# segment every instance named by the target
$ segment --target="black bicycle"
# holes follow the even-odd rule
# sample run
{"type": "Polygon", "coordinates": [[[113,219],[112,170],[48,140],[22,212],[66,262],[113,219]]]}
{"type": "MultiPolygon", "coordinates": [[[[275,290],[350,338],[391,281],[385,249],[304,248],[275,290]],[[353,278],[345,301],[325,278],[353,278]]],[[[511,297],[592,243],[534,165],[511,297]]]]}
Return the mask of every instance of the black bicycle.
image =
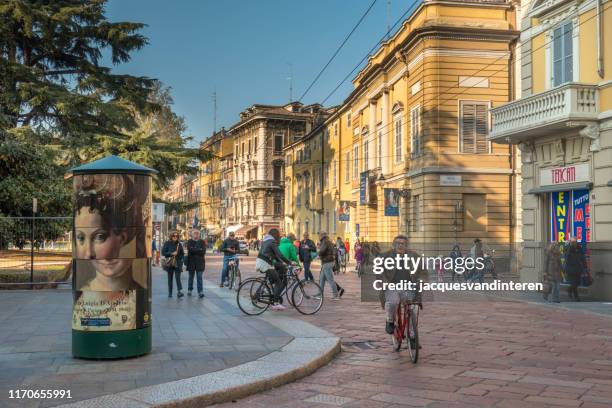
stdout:
{"type": "MultiPolygon", "coordinates": [[[[280,295],[280,302],[284,298],[299,312],[306,315],[311,315],[316,313],[321,309],[323,302],[323,291],[319,285],[311,280],[299,279],[299,275],[301,268],[294,266],[290,266],[287,270],[286,277],[286,284],[280,295]]],[[[237,303],[241,311],[248,315],[259,315],[265,312],[275,301],[272,284],[267,276],[246,279],[239,287],[237,295],[237,303]]]]}
{"type": "Polygon", "coordinates": [[[228,289],[233,290],[238,290],[239,287],[242,281],[241,272],[238,263],[237,259],[230,259],[228,262],[228,270],[229,282],[228,289]]]}

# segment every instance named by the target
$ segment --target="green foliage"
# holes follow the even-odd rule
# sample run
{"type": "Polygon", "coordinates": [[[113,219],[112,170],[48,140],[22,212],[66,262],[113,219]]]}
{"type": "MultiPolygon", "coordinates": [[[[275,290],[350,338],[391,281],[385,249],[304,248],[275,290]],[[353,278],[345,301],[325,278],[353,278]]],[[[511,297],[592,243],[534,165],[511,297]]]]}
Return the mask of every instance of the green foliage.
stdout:
{"type": "Polygon", "coordinates": [[[131,54],[147,45],[147,39],[139,33],[144,26],[140,23],[108,21],[104,13],[105,0],[2,0],[0,4],[0,178],[0,215],[28,215],[32,195],[36,194],[47,215],[64,215],[68,212],[70,187],[62,180],[63,173],[73,166],[111,154],[115,154],[159,170],[155,185],[160,189],[166,187],[175,176],[182,173],[193,173],[197,167],[196,159],[208,159],[209,153],[185,147],[191,139],[183,136],[185,129],[184,120],[172,112],[169,91],[152,78],[112,73],[111,68],[100,65],[103,51],[107,51],[114,65],[129,61],[131,54]]]}

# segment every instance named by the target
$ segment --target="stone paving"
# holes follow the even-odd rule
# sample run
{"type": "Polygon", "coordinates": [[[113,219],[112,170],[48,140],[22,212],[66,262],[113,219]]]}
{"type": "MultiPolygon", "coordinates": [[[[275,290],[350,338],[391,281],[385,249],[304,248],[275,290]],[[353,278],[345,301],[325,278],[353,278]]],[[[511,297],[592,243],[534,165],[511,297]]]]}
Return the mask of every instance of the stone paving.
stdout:
{"type": "MultiPolygon", "coordinates": [[[[167,297],[166,274],[160,269],[155,267],[153,277],[153,353],[138,358],[110,361],[92,361],[72,358],[70,321],[72,296],[70,290],[2,291],[0,298],[0,406],[22,406],[43,407],[69,402],[65,400],[8,400],[8,389],[70,389],[74,401],[195,376],[230,368],[259,358],[280,349],[294,338],[286,332],[258,318],[243,316],[237,308],[214,293],[222,290],[209,285],[204,300],[186,296],[181,299],[167,297]]],[[[209,264],[211,268],[217,268],[214,257],[209,264]]],[[[186,272],[182,280],[186,288],[186,272]]]]}
{"type": "MultiPolygon", "coordinates": [[[[612,408],[612,323],[609,304],[581,303],[542,304],[539,296],[532,296],[528,301],[479,296],[458,302],[434,301],[426,304],[420,318],[420,333],[423,346],[418,364],[412,364],[406,352],[394,353],[391,349],[389,336],[384,333],[384,315],[378,303],[364,303],[360,301],[359,282],[354,274],[348,273],[337,278],[347,292],[340,302],[326,302],[323,309],[315,316],[301,316],[293,310],[286,310],[286,315],[306,320],[342,338],[343,351],[335,360],[312,375],[290,384],[222,406],[227,407],[395,407],[412,406],[433,408],[486,407],[509,408],[542,408],[551,407],[612,408]]],[[[248,275],[250,265],[245,262],[242,269],[248,275]]]]}

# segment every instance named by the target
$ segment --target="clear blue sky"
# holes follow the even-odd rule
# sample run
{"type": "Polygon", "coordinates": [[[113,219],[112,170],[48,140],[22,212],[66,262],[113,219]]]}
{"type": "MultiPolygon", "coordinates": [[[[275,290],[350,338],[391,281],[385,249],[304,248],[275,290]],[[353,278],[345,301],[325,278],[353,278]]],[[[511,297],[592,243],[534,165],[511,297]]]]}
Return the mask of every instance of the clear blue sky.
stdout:
{"type": "MultiPolygon", "coordinates": [[[[198,142],[209,136],[213,130],[213,110],[212,93],[216,89],[218,102],[217,127],[230,126],[238,120],[239,112],[254,103],[283,104],[289,100],[289,63],[293,64],[293,98],[298,99],[373,0],[319,0],[299,1],[277,0],[110,0],[107,6],[107,16],[112,21],[133,21],[148,24],[142,33],[149,38],[150,43],[146,48],[134,54],[131,62],[115,67],[116,72],[154,77],[171,87],[177,113],[185,117],[190,132],[198,142]]],[[[390,19],[387,18],[388,0],[379,0],[334,61],[304,99],[305,103],[321,102],[386,32],[388,19],[391,25],[413,4],[415,0],[391,0],[390,19]]],[[[339,104],[353,88],[348,80],[325,105],[339,104]]]]}

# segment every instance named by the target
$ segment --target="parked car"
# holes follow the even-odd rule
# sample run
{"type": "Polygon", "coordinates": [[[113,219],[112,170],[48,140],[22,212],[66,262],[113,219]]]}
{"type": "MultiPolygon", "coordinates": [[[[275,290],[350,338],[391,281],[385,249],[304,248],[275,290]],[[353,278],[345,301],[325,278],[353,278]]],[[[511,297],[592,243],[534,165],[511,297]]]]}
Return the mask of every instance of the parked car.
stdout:
{"type": "Polygon", "coordinates": [[[239,247],[240,251],[247,255],[248,255],[249,250],[248,243],[244,240],[239,240],[239,247]]]}

